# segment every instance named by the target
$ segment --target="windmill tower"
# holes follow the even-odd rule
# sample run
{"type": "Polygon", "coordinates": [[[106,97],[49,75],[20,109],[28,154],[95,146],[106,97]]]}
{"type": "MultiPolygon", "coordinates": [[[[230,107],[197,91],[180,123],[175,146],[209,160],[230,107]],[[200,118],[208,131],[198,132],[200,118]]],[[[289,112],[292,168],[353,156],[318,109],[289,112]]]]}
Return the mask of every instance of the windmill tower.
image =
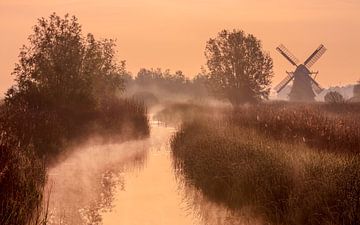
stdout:
{"type": "Polygon", "coordinates": [[[290,63],[296,67],[295,72],[287,72],[286,70],[287,75],[275,88],[276,92],[278,93],[284,89],[292,80],[293,84],[289,96],[289,101],[295,101],[310,102],[315,101],[316,94],[320,94],[323,89],[315,80],[315,78],[318,72],[311,72],[310,69],[320,58],[324,54],[326,50],[325,45],[320,45],[309,57],[303,64],[299,64],[299,60],[283,45],[280,45],[277,49],[290,63]]]}

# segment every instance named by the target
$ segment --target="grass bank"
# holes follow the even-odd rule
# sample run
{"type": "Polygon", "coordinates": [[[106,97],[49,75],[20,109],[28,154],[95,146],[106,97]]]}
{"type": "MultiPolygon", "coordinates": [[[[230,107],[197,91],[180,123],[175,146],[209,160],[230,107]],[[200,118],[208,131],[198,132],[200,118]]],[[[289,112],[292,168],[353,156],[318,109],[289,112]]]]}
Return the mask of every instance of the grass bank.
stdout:
{"type": "MultiPolygon", "coordinates": [[[[40,110],[28,111],[23,114],[12,111],[6,104],[0,106],[0,224],[6,225],[21,224],[46,224],[47,218],[46,199],[43,199],[43,194],[47,169],[58,160],[59,156],[66,154],[65,150],[68,146],[86,139],[90,136],[95,135],[114,141],[122,141],[147,137],[150,133],[146,108],[141,104],[127,99],[114,99],[94,110],[65,114],[61,111],[50,111],[40,110]]],[[[76,108],[71,109],[75,112],[76,108]]]]}
{"type": "Polygon", "coordinates": [[[241,127],[252,127],[266,135],[278,140],[296,143],[297,142],[302,142],[309,146],[322,150],[344,153],[360,153],[360,104],[325,104],[321,103],[311,104],[277,103],[268,103],[245,107],[239,107],[233,110],[229,119],[232,124],[241,127]]]}
{"type": "Polygon", "coordinates": [[[123,140],[145,137],[149,134],[149,128],[146,107],[142,104],[119,97],[125,90],[125,78],[128,74],[124,61],[118,62],[115,57],[115,42],[110,39],[96,40],[93,34],[83,34],[81,26],[75,16],[71,17],[67,14],[62,18],[54,13],[47,18],[39,18],[33,28],[33,32],[28,38],[28,43],[21,48],[18,61],[12,73],[15,83],[6,93],[0,109],[0,225],[45,224],[38,218],[42,218],[46,221],[46,215],[41,215],[42,190],[46,180],[46,169],[52,165],[62,155],[66,153],[67,146],[81,141],[92,135],[123,140]]]}
{"type": "MultiPolygon", "coordinates": [[[[309,147],[306,143],[280,140],[262,130],[257,126],[242,126],[225,116],[223,120],[203,120],[199,119],[184,123],[181,128],[172,138],[171,145],[176,168],[183,180],[203,192],[207,197],[216,202],[224,204],[234,210],[250,209],[253,216],[262,218],[264,224],[354,224],[360,220],[360,163],[360,156],[356,154],[343,154],[333,151],[320,151],[309,147]]],[[[256,114],[252,117],[257,122],[256,114]]],[[[286,125],[291,127],[292,123],[286,125]]]]}

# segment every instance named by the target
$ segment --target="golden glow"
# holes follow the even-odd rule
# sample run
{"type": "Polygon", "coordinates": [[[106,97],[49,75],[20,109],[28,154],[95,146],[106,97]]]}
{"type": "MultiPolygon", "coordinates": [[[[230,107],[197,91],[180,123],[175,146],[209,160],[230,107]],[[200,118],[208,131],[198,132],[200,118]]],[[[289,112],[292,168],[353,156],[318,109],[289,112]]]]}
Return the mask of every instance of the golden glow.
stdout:
{"type": "Polygon", "coordinates": [[[189,76],[193,76],[200,71],[200,67],[205,61],[203,53],[206,41],[222,29],[230,29],[237,28],[253,34],[263,41],[264,47],[273,57],[275,65],[274,85],[284,77],[285,70],[291,70],[292,66],[275,51],[276,46],[281,43],[285,45],[302,61],[316,49],[321,42],[329,49],[312,69],[321,71],[318,77],[319,82],[324,86],[353,83],[360,78],[360,7],[360,0],[309,0],[303,1],[281,0],[130,0],[105,0],[101,1],[69,0],[35,1],[15,0],[1,0],[0,5],[0,93],[4,92],[13,82],[10,74],[16,61],[20,46],[26,43],[26,39],[38,17],[48,17],[53,11],[61,15],[68,13],[76,15],[83,26],[85,32],[92,32],[98,37],[118,39],[119,59],[126,59],[129,70],[134,74],[142,67],[157,67],[183,70],[189,76]]]}

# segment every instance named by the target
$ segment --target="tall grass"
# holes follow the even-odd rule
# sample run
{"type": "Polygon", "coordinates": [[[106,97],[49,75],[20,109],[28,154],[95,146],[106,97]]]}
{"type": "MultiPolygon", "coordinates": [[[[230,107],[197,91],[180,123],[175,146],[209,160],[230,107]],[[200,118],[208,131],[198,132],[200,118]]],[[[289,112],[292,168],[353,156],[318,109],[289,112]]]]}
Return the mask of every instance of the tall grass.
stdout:
{"type": "Polygon", "coordinates": [[[225,112],[230,110],[229,106],[225,104],[217,107],[212,107],[207,103],[202,104],[198,104],[190,102],[186,103],[178,103],[171,102],[162,105],[165,107],[154,115],[154,119],[155,119],[170,125],[177,126],[185,121],[188,122],[196,120],[200,117],[218,118],[223,116],[225,112]]]}
{"type": "Polygon", "coordinates": [[[130,100],[113,98],[92,111],[81,111],[77,113],[64,114],[58,111],[51,112],[43,110],[28,110],[22,113],[20,108],[7,108],[6,104],[0,106],[0,225],[46,224],[46,214],[43,210],[43,189],[46,182],[46,171],[64,152],[65,147],[74,142],[78,142],[94,134],[107,138],[116,138],[120,141],[145,137],[150,133],[146,109],[143,104],[130,100]]]}
{"type": "Polygon", "coordinates": [[[224,204],[234,210],[249,209],[255,218],[261,217],[265,224],[354,224],[360,220],[360,163],[360,157],[356,154],[341,154],[325,151],[316,151],[302,143],[291,143],[277,140],[265,134],[256,127],[244,126],[224,120],[199,120],[184,124],[174,136],[171,142],[173,157],[177,169],[184,181],[199,189],[209,198],[216,202],[224,204]]]}
{"type": "Polygon", "coordinates": [[[2,132],[0,139],[0,224],[4,225],[23,224],[40,224],[41,220],[40,216],[42,212],[42,197],[43,187],[46,178],[44,162],[36,157],[30,145],[27,149],[23,149],[17,146],[15,140],[6,140],[2,132]]]}
{"type": "Polygon", "coordinates": [[[0,204],[3,210],[0,218],[6,218],[6,224],[27,224],[32,222],[39,212],[36,208],[43,194],[38,190],[44,186],[45,180],[44,176],[45,168],[50,166],[64,151],[69,143],[75,142],[94,133],[106,136],[116,135],[121,136],[126,134],[126,138],[137,138],[149,135],[149,129],[145,106],[132,101],[117,98],[124,90],[124,77],[128,74],[124,62],[118,63],[115,58],[115,42],[110,39],[96,40],[92,34],[84,35],[76,17],[67,15],[62,18],[54,13],[47,18],[40,18],[33,28],[33,32],[28,39],[28,43],[21,48],[18,61],[15,65],[13,72],[15,83],[6,93],[5,98],[0,110],[0,145],[2,149],[0,163],[2,167],[0,181],[2,185],[0,204]]]}
{"type": "Polygon", "coordinates": [[[292,174],[285,161],[272,152],[266,150],[267,143],[259,142],[250,130],[245,130],[229,129],[217,123],[211,123],[203,121],[184,125],[172,140],[172,148],[176,167],[182,171],[186,180],[201,190],[214,201],[221,203],[225,202],[229,207],[234,209],[246,207],[251,207],[257,213],[265,215],[273,220],[277,220],[280,216],[285,214],[286,208],[284,204],[289,196],[292,185],[292,174]]]}
{"type": "Polygon", "coordinates": [[[230,122],[239,126],[253,127],[265,134],[280,140],[294,142],[304,142],[309,146],[324,150],[331,151],[356,153],[360,152],[360,113],[360,107],[355,104],[344,104],[338,105],[330,104],[316,104],[312,105],[298,104],[281,104],[261,104],[256,106],[244,107],[240,107],[234,110],[230,118],[230,122]]]}

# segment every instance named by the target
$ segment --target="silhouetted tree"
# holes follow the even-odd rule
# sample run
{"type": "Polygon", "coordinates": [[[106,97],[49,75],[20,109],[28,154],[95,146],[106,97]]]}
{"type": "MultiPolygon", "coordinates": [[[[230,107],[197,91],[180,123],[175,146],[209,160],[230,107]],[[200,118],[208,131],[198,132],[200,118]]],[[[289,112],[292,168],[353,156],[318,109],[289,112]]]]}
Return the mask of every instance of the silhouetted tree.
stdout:
{"type": "Polygon", "coordinates": [[[0,103],[0,224],[46,224],[47,217],[42,218],[42,211],[43,190],[46,180],[46,170],[53,159],[57,159],[60,153],[67,149],[66,144],[82,135],[87,136],[88,132],[93,132],[104,135],[120,134],[126,138],[142,137],[149,134],[148,120],[145,107],[141,104],[128,100],[117,98],[117,94],[124,89],[124,77],[129,79],[124,62],[117,64],[115,61],[114,40],[97,40],[90,34],[83,36],[80,25],[75,17],[66,16],[62,18],[53,13],[48,19],[40,18],[34,28],[34,32],[29,38],[29,45],[22,48],[19,57],[19,61],[14,70],[16,84],[6,92],[5,102],[0,103]]]}
{"type": "Polygon", "coordinates": [[[243,31],[235,30],[232,31],[222,30],[216,38],[211,38],[207,43],[205,53],[207,60],[207,66],[209,70],[209,79],[211,88],[218,97],[227,98],[232,104],[236,105],[247,102],[255,102],[263,99],[267,99],[270,91],[269,86],[271,82],[273,63],[269,55],[262,50],[261,42],[257,38],[252,35],[246,35],[243,31]]]}
{"type": "Polygon", "coordinates": [[[24,145],[32,141],[38,151],[45,152],[55,151],[64,137],[69,138],[84,128],[83,126],[93,118],[95,110],[102,107],[100,106],[118,92],[124,90],[123,77],[126,73],[124,61],[119,66],[114,59],[115,52],[114,48],[115,44],[113,40],[96,40],[91,33],[83,37],[81,27],[76,17],[66,16],[62,19],[54,13],[47,19],[41,17],[33,29],[33,34],[28,37],[29,45],[22,48],[19,57],[19,61],[14,70],[13,74],[17,83],[7,92],[5,101],[7,113],[8,125],[24,145]]]}
{"type": "Polygon", "coordinates": [[[331,91],[327,93],[324,97],[325,102],[330,103],[344,103],[345,101],[344,97],[338,92],[336,91],[331,91]]]}

